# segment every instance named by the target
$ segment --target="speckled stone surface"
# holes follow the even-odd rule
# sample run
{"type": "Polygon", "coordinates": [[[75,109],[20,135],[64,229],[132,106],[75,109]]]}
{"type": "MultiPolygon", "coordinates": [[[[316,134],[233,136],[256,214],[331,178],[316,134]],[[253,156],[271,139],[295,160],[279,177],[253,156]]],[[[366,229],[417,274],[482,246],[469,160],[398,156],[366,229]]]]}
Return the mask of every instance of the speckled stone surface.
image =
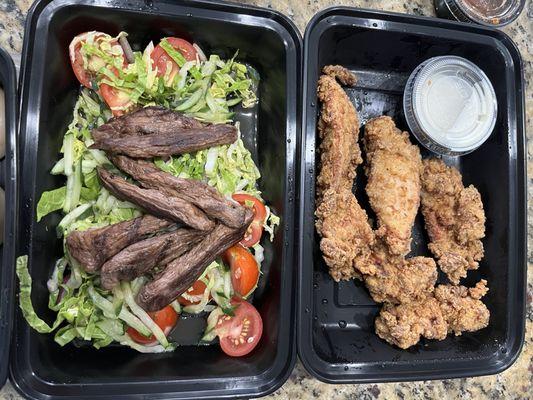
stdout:
{"type": "MultiPolygon", "coordinates": [[[[287,400],[316,398],[327,399],[463,399],[533,399],[533,220],[533,139],[533,26],[533,1],[528,0],[524,10],[518,20],[503,29],[517,44],[524,60],[526,87],[526,101],[528,152],[528,230],[528,283],[526,333],[524,348],[519,358],[513,366],[503,373],[487,377],[436,381],[389,384],[342,385],[329,385],[319,382],[308,374],[299,362],[289,379],[283,386],[268,398],[272,399],[287,400]]],[[[270,8],[282,12],[293,20],[302,33],[308,21],[316,12],[329,6],[344,5],[428,16],[435,16],[432,0],[419,0],[415,1],[403,0],[339,0],[237,0],[237,2],[270,8]]],[[[20,59],[25,15],[31,4],[31,0],[0,0],[0,46],[10,52],[16,61],[20,59]]],[[[0,400],[17,399],[21,398],[8,382],[0,391],[0,400]]]]}

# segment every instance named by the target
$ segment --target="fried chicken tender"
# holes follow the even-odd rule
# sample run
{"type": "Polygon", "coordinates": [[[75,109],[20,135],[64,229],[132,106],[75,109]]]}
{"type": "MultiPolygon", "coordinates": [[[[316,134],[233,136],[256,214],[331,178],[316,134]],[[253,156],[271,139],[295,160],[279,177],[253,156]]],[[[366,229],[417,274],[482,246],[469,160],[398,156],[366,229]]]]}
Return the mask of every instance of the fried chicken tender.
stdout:
{"type": "Polygon", "coordinates": [[[484,254],[483,244],[481,240],[485,235],[485,215],[480,194],[474,186],[464,187],[461,175],[456,169],[448,166],[442,160],[436,159],[423,160],[421,203],[426,227],[431,242],[428,247],[438,260],[438,265],[452,283],[458,284],[461,278],[466,277],[467,271],[477,269],[484,254]]]}
{"type": "Polygon", "coordinates": [[[327,189],[341,190],[351,190],[356,173],[356,168],[362,161],[361,152],[358,144],[359,122],[357,112],[345,92],[336,80],[336,76],[342,82],[349,84],[355,83],[356,78],[350,71],[340,66],[327,66],[323,70],[324,74],[319,79],[318,83],[317,96],[322,105],[318,128],[321,141],[319,148],[320,154],[320,171],[316,181],[317,191],[317,199],[319,203],[327,189]]]}
{"type": "Polygon", "coordinates": [[[374,261],[373,268],[367,266],[365,270],[364,279],[366,285],[374,301],[396,304],[427,298],[433,292],[437,277],[437,270],[435,262],[432,258],[424,257],[416,257],[405,259],[402,257],[393,257],[383,252],[378,251],[374,248],[372,261],[374,261]]]}
{"type": "Polygon", "coordinates": [[[320,246],[324,259],[330,270],[330,274],[335,281],[346,280],[353,278],[362,278],[353,265],[366,265],[370,252],[370,247],[374,240],[374,234],[368,222],[367,214],[359,205],[351,190],[341,190],[337,192],[333,189],[329,189],[324,194],[323,199],[316,211],[316,225],[317,231],[321,237],[320,246]]]}
{"type": "Polygon", "coordinates": [[[420,202],[420,175],[422,168],[421,156],[418,146],[411,144],[408,133],[400,131],[390,117],[384,116],[370,120],[365,126],[364,145],[366,152],[366,162],[365,169],[369,180],[366,189],[372,209],[376,212],[378,227],[376,236],[382,238],[387,245],[391,254],[404,256],[410,251],[411,239],[411,232],[420,202]]]}
{"type": "Polygon", "coordinates": [[[398,305],[387,304],[383,307],[375,321],[375,329],[378,336],[390,343],[395,345],[403,349],[406,349],[418,343],[422,336],[429,339],[443,340],[447,334],[448,327],[437,301],[433,296],[428,298],[398,305]]]}
{"type": "Polygon", "coordinates": [[[490,312],[484,303],[480,300],[488,291],[486,280],[482,280],[473,288],[468,288],[464,286],[440,285],[435,289],[435,297],[438,302],[444,318],[448,325],[448,332],[454,332],[456,336],[461,335],[462,331],[471,332],[479,330],[488,326],[490,316],[490,312]]]}
{"type": "Polygon", "coordinates": [[[359,122],[355,108],[336,79],[345,84],[355,84],[356,78],[350,71],[340,66],[326,66],[323,70],[324,74],[319,78],[317,95],[322,105],[318,126],[321,143],[319,147],[320,153],[320,170],[317,180],[317,195],[316,224],[317,232],[321,236],[320,247],[331,276],[335,281],[361,277],[353,264],[364,264],[370,253],[370,247],[375,239],[365,211],[361,208],[352,192],[353,183],[356,173],[356,166],[362,162],[360,149],[358,144],[359,122]]]}
{"type": "Polygon", "coordinates": [[[357,81],[356,76],[350,71],[344,67],[340,65],[329,65],[324,67],[322,71],[324,75],[326,75],[336,79],[342,84],[348,86],[353,86],[357,81]]]}

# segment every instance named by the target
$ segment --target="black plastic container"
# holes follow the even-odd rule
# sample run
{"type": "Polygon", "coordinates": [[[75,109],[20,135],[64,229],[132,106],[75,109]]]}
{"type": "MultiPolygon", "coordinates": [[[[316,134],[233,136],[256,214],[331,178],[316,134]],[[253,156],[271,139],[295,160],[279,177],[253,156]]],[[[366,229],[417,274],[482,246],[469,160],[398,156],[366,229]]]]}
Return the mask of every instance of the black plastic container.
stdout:
{"type": "Polygon", "coordinates": [[[0,257],[1,261],[0,270],[0,388],[5,383],[7,376],[13,313],[12,303],[14,286],[15,239],[14,235],[17,219],[17,169],[16,130],[18,107],[18,97],[16,87],[16,71],[10,56],[0,47],[0,89],[4,90],[5,102],[5,110],[0,110],[0,112],[5,112],[5,140],[6,152],[5,157],[0,162],[0,186],[5,192],[4,242],[0,246],[0,257]]]}
{"type": "Polygon", "coordinates": [[[281,14],[267,10],[208,1],[176,1],[42,0],[35,3],[28,15],[24,43],[21,88],[22,106],[20,132],[24,145],[20,207],[22,215],[19,234],[20,254],[29,254],[29,268],[34,281],[33,300],[37,313],[50,321],[54,315],[46,308],[47,296],[46,283],[54,262],[61,253],[61,243],[53,232],[60,215],[49,216],[40,223],[35,223],[35,207],[41,193],[59,185],[61,180],[48,174],[60,150],[63,133],[70,120],[79,85],[71,69],[68,57],[68,44],[76,34],[90,30],[100,30],[113,34],[126,30],[133,48],[138,49],[165,36],[180,36],[195,40],[207,53],[230,57],[239,49],[239,60],[255,66],[261,78],[258,107],[251,112],[238,114],[245,143],[252,144],[258,166],[263,175],[259,185],[265,199],[282,219],[274,243],[265,243],[264,276],[256,293],[254,303],[262,315],[264,326],[262,341],[250,355],[240,358],[226,357],[217,345],[197,347],[198,319],[181,320],[176,330],[184,334],[178,339],[182,345],[175,352],[159,355],[144,355],[120,346],[98,350],[87,346],[77,347],[70,345],[62,348],[53,341],[53,335],[41,335],[30,329],[19,311],[16,315],[14,343],[11,359],[11,377],[16,388],[28,398],[122,398],[126,396],[141,398],[195,398],[261,396],[273,391],[285,381],[293,368],[296,356],[294,323],[296,294],[293,282],[295,267],[293,252],[295,217],[295,159],[300,122],[301,40],[295,27],[281,14]]]}
{"type": "MultiPolygon", "coordinates": [[[[389,13],[343,8],[331,8],[320,13],[310,22],[305,35],[304,66],[304,94],[301,175],[299,271],[298,353],[307,370],[321,380],[332,383],[397,381],[462,377],[497,373],[510,366],[519,354],[524,337],[526,270],[526,191],[524,149],[524,88],[520,55],[512,41],[501,32],[476,26],[389,13]],[[385,114],[393,117],[401,129],[407,128],[402,115],[402,94],[407,79],[415,67],[428,58],[441,55],[456,55],[467,58],[483,69],[493,84],[499,104],[496,128],[487,142],[475,152],[459,158],[450,159],[462,172],[465,184],[475,184],[483,197],[487,219],[484,258],[478,271],[471,271],[463,284],[472,285],[481,278],[487,279],[490,289],[485,301],[491,312],[490,326],[481,331],[456,337],[451,336],[443,341],[424,341],[408,350],[401,350],[386,343],[374,333],[374,319],[381,307],[371,300],[364,285],[357,281],[335,283],[329,276],[319,248],[319,242],[314,226],[317,130],[316,126],[319,107],[316,95],[317,80],[323,65],[342,64],[357,73],[359,80],[355,87],[346,91],[355,104],[363,124],[370,118],[385,114]]],[[[420,216],[413,231],[412,255],[427,255],[427,237],[420,216]]],[[[359,167],[356,195],[364,208],[370,211],[364,192],[364,171],[359,167]]]]}

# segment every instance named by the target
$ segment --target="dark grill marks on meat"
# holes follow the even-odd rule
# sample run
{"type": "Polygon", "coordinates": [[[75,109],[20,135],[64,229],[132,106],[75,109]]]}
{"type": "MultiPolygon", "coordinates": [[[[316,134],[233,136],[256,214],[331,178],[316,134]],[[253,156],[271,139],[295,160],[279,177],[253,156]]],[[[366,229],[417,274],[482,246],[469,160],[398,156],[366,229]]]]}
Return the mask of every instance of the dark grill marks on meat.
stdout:
{"type": "Polygon", "coordinates": [[[70,256],[77,260],[87,272],[93,273],[99,270],[106,260],[118,253],[126,247],[149,236],[173,225],[174,223],[167,220],[157,218],[150,215],[146,215],[141,217],[100,228],[85,230],[87,231],[73,231],[66,238],[66,245],[70,256]]]}
{"type": "Polygon", "coordinates": [[[204,239],[193,247],[190,251],[171,262],[154,280],[146,284],[140,291],[137,297],[137,303],[147,311],[156,311],[161,309],[170,303],[188,289],[199,277],[208,265],[225,250],[232,245],[241,240],[247,228],[252,221],[253,217],[253,213],[247,209],[244,223],[240,228],[236,229],[228,227],[222,224],[217,224],[213,231],[206,235],[204,239]]]}
{"type": "Polygon", "coordinates": [[[220,194],[217,190],[206,184],[197,180],[180,178],[176,177],[169,173],[162,171],[152,163],[144,160],[137,160],[124,156],[110,156],[111,161],[120,169],[131,176],[136,180],[144,187],[158,190],[170,196],[178,197],[193,204],[202,210],[210,217],[218,220],[230,227],[237,228],[243,224],[246,209],[235,202],[230,201],[220,194]]]}
{"type": "Polygon", "coordinates": [[[143,189],[108,171],[102,168],[98,168],[98,174],[104,186],[118,198],[132,202],[147,211],[155,215],[175,221],[183,223],[193,228],[204,231],[211,230],[214,226],[214,222],[208,219],[206,215],[200,210],[189,202],[177,197],[171,197],[161,191],[150,189],[143,189]]]}
{"type": "Polygon", "coordinates": [[[101,273],[101,278],[102,286],[106,289],[111,289],[122,281],[130,281],[142,275],[155,267],[167,264],[183,254],[201,239],[202,233],[198,231],[186,229],[178,229],[174,231],[146,239],[133,244],[125,248],[109,260],[102,266],[101,273]]]}
{"type": "Polygon", "coordinates": [[[163,107],[154,107],[146,107],[134,112],[118,117],[113,118],[106,123],[95,129],[91,133],[93,140],[98,141],[108,138],[130,136],[139,136],[153,134],[171,134],[177,129],[196,129],[203,128],[204,124],[197,120],[186,116],[163,107]]]}
{"type": "Polygon", "coordinates": [[[237,130],[234,126],[226,124],[213,125],[200,123],[173,111],[157,108],[150,108],[149,110],[143,109],[114,119],[110,122],[92,131],[94,143],[91,147],[115,154],[123,154],[136,158],[142,158],[163,157],[193,152],[220,145],[234,143],[237,139],[237,130]]]}

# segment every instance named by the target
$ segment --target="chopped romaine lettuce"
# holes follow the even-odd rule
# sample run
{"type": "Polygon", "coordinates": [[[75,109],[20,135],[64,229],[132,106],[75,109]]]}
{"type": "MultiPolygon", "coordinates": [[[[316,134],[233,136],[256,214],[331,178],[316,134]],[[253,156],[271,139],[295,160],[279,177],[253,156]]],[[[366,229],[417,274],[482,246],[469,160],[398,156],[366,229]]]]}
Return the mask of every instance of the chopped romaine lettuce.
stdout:
{"type": "Polygon", "coordinates": [[[46,215],[57,210],[62,209],[65,201],[67,191],[67,187],[65,186],[49,191],[43,192],[39,201],[37,205],[37,221],[39,221],[46,215]]]}

